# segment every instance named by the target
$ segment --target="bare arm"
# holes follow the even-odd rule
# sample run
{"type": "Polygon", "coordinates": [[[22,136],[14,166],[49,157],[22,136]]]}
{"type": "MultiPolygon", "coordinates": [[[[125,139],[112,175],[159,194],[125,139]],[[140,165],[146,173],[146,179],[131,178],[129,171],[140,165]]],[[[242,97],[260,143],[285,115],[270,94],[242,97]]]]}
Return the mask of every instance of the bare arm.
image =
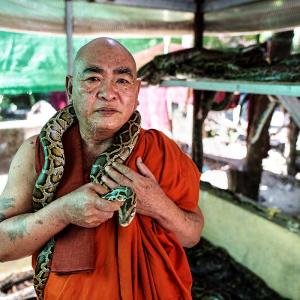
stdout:
{"type": "Polygon", "coordinates": [[[131,187],[137,195],[138,200],[137,205],[137,212],[141,214],[149,216],[155,219],[167,230],[173,232],[184,247],[192,247],[200,240],[200,236],[203,228],[204,221],[202,213],[198,207],[192,212],[187,212],[180,208],[170,199],[166,195],[159,185],[154,176],[141,159],[137,159],[137,166],[142,176],[125,166],[120,164],[114,164],[114,168],[110,167],[106,169],[112,180],[106,177],[102,178],[111,189],[119,185],[123,185],[131,187]]]}
{"type": "Polygon", "coordinates": [[[174,202],[167,198],[165,202],[160,206],[161,210],[157,213],[155,217],[162,226],[168,230],[174,233],[178,239],[184,247],[192,247],[199,242],[204,223],[204,219],[202,213],[198,207],[192,212],[187,212],[183,210],[176,206],[174,202]]]}
{"type": "Polygon", "coordinates": [[[0,198],[0,216],[1,220],[0,227],[0,238],[1,242],[0,249],[0,260],[2,261],[15,259],[30,255],[36,250],[40,248],[48,239],[66,226],[62,219],[61,212],[56,208],[58,204],[54,203],[37,213],[32,213],[32,205],[31,201],[33,188],[37,175],[35,171],[34,161],[35,151],[35,141],[36,137],[32,137],[24,142],[16,154],[11,164],[8,176],[8,181],[0,198]]]}
{"type": "Polygon", "coordinates": [[[91,184],[87,184],[67,195],[58,199],[37,212],[32,212],[32,194],[37,175],[35,171],[35,137],[32,137],[23,143],[13,159],[9,172],[8,181],[4,190],[0,197],[0,261],[6,261],[16,259],[30,255],[40,248],[52,237],[70,223],[85,227],[95,227],[112,217],[114,211],[119,209],[120,203],[113,203],[100,198],[97,193],[105,193],[107,190],[99,185],[91,184]]]}

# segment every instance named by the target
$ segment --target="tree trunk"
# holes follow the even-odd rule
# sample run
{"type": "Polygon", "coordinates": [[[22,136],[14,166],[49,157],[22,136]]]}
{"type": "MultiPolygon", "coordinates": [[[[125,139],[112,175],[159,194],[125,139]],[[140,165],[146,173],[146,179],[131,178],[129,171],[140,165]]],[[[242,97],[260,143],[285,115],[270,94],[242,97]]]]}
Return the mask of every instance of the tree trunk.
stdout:
{"type": "Polygon", "coordinates": [[[193,159],[197,166],[200,172],[202,172],[203,164],[203,125],[211,106],[214,99],[215,92],[207,91],[203,91],[193,90],[194,101],[193,124],[193,142],[192,153],[193,159]]]}
{"type": "Polygon", "coordinates": [[[252,122],[249,133],[247,149],[247,154],[245,164],[245,169],[247,177],[242,188],[242,194],[251,198],[257,201],[259,194],[259,187],[261,179],[262,173],[262,160],[268,156],[268,152],[270,148],[270,137],[268,132],[274,110],[270,113],[262,129],[261,133],[257,139],[253,142],[253,138],[257,133],[258,124],[261,120],[262,116],[267,110],[270,103],[268,97],[264,95],[258,95],[253,100],[253,106],[255,106],[252,122]]]}

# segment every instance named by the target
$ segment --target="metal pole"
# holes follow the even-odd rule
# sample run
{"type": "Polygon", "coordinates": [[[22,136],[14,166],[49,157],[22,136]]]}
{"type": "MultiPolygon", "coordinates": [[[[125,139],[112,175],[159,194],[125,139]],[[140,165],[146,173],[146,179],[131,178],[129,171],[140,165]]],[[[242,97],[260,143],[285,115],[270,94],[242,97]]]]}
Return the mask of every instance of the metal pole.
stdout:
{"type": "Polygon", "coordinates": [[[72,0],[65,0],[65,27],[67,42],[67,58],[68,70],[68,74],[71,75],[73,71],[73,46],[72,42],[73,28],[73,5],[72,0]]]}

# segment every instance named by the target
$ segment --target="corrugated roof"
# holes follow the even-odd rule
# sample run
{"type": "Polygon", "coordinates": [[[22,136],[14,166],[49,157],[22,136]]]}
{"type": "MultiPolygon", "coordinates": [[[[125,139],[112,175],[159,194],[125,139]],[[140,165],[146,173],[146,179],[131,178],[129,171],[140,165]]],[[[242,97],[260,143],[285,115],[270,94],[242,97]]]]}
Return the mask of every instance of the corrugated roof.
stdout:
{"type": "MultiPolygon", "coordinates": [[[[74,35],[103,35],[108,34],[127,35],[154,36],[192,34],[195,5],[194,0],[154,0],[150,1],[134,0],[109,0],[85,1],[73,0],[74,30],[74,35]]],[[[231,34],[272,30],[283,30],[300,26],[300,1],[294,0],[216,0],[207,0],[203,3],[205,34],[217,34],[224,33],[231,34]]],[[[0,30],[19,31],[59,34],[64,34],[64,0],[0,0],[0,30]]]]}

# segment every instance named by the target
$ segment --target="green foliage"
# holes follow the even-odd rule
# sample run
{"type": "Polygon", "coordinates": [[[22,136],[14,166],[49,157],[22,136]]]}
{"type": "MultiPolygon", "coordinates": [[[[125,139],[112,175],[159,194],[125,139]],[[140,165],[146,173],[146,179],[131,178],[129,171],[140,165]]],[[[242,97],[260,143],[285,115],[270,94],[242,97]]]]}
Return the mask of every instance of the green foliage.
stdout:
{"type": "Polygon", "coordinates": [[[234,36],[227,36],[224,35],[220,36],[204,36],[203,40],[203,44],[204,48],[211,49],[217,49],[225,51],[228,49],[232,50],[234,48],[238,49],[244,47],[255,44],[258,40],[257,35],[234,36]]]}

